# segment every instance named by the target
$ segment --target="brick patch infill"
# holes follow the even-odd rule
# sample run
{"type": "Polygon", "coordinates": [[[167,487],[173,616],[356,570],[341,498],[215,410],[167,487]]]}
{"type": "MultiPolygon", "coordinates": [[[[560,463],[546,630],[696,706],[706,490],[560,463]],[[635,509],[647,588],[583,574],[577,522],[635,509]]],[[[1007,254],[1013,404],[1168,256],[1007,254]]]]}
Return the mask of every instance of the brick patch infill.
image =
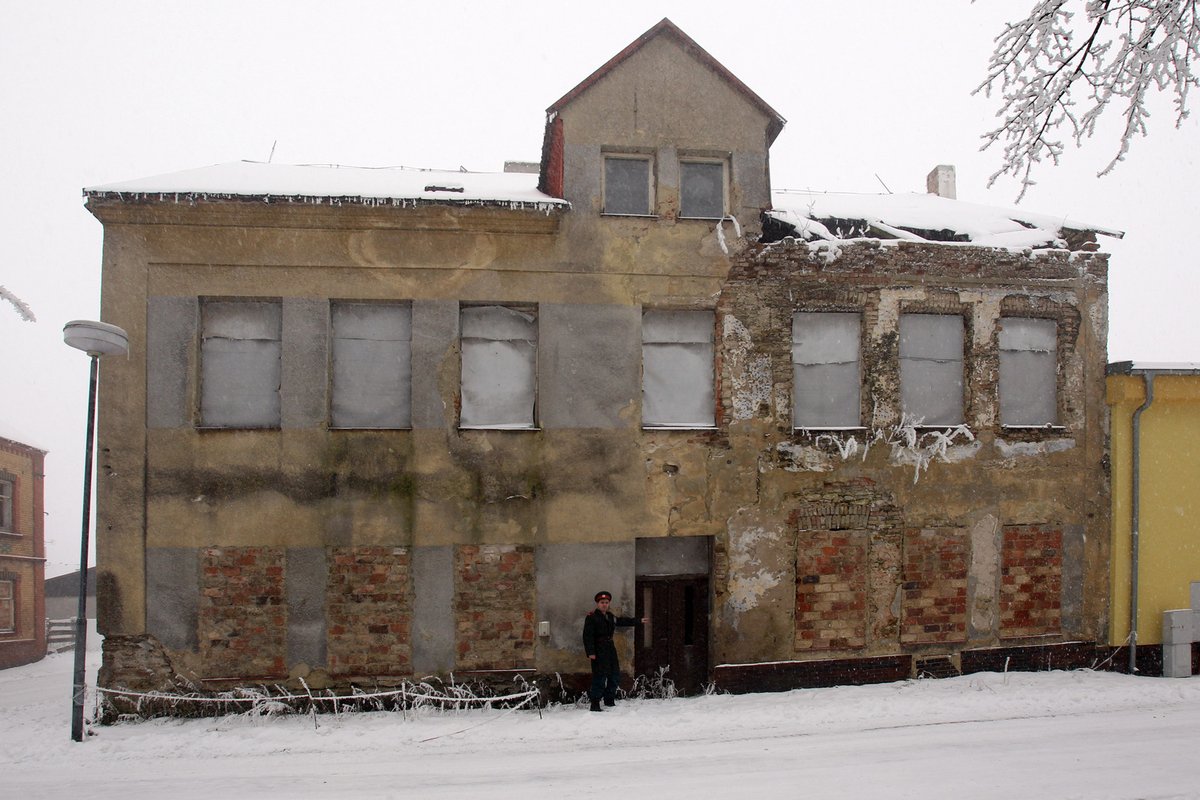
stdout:
{"type": "Polygon", "coordinates": [[[455,612],[456,666],[460,670],[511,669],[533,668],[534,664],[534,620],[535,596],[534,551],[532,547],[520,545],[462,545],[455,550],[455,612]]]}
{"type": "Polygon", "coordinates": [[[1062,532],[1061,527],[1034,525],[1011,525],[1003,527],[1002,561],[1000,595],[1000,637],[1006,639],[1057,634],[1061,632],[1062,532]]]}
{"type": "Polygon", "coordinates": [[[839,531],[800,531],[797,540],[795,629],[795,650],[800,651],[820,651],[863,648],[866,644],[866,533],[839,531]]]}
{"type": "Polygon", "coordinates": [[[326,595],[328,667],[330,674],[340,676],[402,676],[411,674],[411,629],[412,607],[410,584],[410,555],[407,548],[387,546],[331,547],[328,556],[329,570],[326,595]]]}
{"type": "Polygon", "coordinates": [[[962,528],[940,529],[907,529],[904,535],[902,602],[900,641],[906,645],[965,641],[967,618],[967,586],[969,557],[968,538],[962,528]]]}
{"type": "Polygon", "coordinates": [[[276,547],[208,547],[200,552],[200,593],[198,613],[198,643],[207,678],[285,676],[287,613],[284,576],[284,549],[276,547]]]}

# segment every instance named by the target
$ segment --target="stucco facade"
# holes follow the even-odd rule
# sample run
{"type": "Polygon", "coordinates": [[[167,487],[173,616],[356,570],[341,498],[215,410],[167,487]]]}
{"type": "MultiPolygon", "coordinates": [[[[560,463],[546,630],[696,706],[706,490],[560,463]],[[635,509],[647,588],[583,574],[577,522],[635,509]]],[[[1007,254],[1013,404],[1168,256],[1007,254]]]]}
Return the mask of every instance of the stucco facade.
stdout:
{"type": "Polygon", "coordinates": [[[668,666],[686,688],[721,677],[728,665],[886,661],[897,675],[932,657],[959,668],[962,651],[1101,638],[1107,626],[1107,497],[1103,392],[1107,257],[1093,249],[1014,252],[953,244],[860,240],[833,248],[762,234],[760,216],[771,204],[768,149],[784,120],[665,20],[551,107],[539,179],[546,203],[371,201],[210,191],[89,190],[88,207],[104,225],[103,318],[128,332],[132,358],[105,362],[101,380],[98,558],[99,627],[106,636],[102,684],[167,689],[178,674],[199,688],[300,678],[318,686],[471,671],[584,672],[579,629],[596,590],[610,590],[616,607],[652,620],[618,642],[637,672],[668,666]],[[407,329],[407,425],[336,426],[340,304],[397,306],[407,329]],[[277,407],[268,425],[212,425],[206,356],[219,306],[253,301],[276,320],[277,407]],[[857,318],[855,425],[803,427],[793,420],[795,313],[842,313],[857,318]],[[959,319],[961,421],[929,428],[903,410],[900,326],[907,314],[959,319]],[[469,383],[479,307],[508,313],[532,359],[531,424],[477,424],[469,383]],[[999,408],[1001,320],[1016,317],[1051,324],[1052,420],[1036,426],[1002,425],[999,408]],[[647,422],[649,384],[708,358],[698,420],[647,422]],[[692,171],[718,179],[720,210],[687,214],[692,171]],[[645,213],[614,212],[618,180],[645,213]]]}

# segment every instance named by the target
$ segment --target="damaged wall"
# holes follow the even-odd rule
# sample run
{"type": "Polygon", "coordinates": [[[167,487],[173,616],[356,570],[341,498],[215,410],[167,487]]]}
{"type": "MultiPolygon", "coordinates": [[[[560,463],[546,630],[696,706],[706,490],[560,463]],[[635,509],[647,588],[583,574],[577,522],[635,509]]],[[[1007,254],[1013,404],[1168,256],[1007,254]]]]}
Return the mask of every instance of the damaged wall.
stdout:
{"type": "MultiPolygon", "coordinates": [[[[384,682],[434,673],[584,673],[580,627],[598,589],[614,592],[614,611],[631,616],[646,598],[637,581],[675,565],[709,593],[679,601],[701,616],[708,665],[877,659],[864,673],[899,675],[909,655],[948,655],[991,645],[1097,638],[1105,628],[1107,510],[1103,416],[1106,256],[1060,251],[1029,253],[930,243],[754,244],[758,215],[770,203],[766,147],[778,121],[675,38],[648,42],[556,112],[569,210],[457,205],[316,204],[258,199],[91,196],[87,207],[105,224],[102,317],[128,332],[132,357],[105,362],[101,383],[98,509],[99,626],[105,637],[104,686],[218,688],[243,682],[304,679],[311,687],[384,682]],[[338,428],[331,424],[333,304],[401,303],[410,322],[409,428],[338,428]],[[203,419],[205,305],[250,299],[279,308],[279,420],[259,427],[216,427],[203,419]],[[713,313],[713,424],[665,430],[642,426],[643,311],[713,313]],[[533,424],[517,429],[464,427],[462,311],[473,306],[509,306],[524,319],[521,346],[533,352],[533,424]],[[857,320],[858,424],[796,430],[792,319],[795,312],[841,312],[857,320]],[[902,326],[906,314],[951,316],[961,322],[961,425],[926,428],[902,407],[902,326]],[[1047,426],[1004,427],[999,416],[999,324],[1013,315],[1055,322],[1055,421],[1047,426]],[[604,157],[614,151],[649,161],[650,214],[604,215],[604,157]],[[681,158],[725,166],[729,220],[680,218],[681,158]]],[[[648,647],[621,633],[617,645],[626,666],[648,647]]]]}

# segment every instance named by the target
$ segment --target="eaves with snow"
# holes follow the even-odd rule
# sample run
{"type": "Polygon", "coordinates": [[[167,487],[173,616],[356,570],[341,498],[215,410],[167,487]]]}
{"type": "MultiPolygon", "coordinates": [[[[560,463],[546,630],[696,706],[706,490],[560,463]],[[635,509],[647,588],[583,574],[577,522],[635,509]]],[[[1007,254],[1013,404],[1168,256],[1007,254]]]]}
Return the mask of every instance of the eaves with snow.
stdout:
{"type": "Polygon", "coordinates": [[[122,182],[84,188],[84,197],[136,202],[246,201],[272,203],[295,203],[319,205],[406,206],[436,204],[484,206],[547,212],[571,207],[567,201],[541,193],[537,188],[538,175],[526,173],[490,173],[430,170],[401,167],[352,167],[336,165],[293,165],[238,161],[122,182]]]}
{"type": "Polygon", "coordinates": [[[773,208],[764,215],[764,239],[772,242],[790,235],[808,241],[838,242],[855,239],[866,239],[968,244],[975,246],[1014,249],[1095,249],[1096,233],[1122,239],[1122,231],[1060,216],[1032,213],[1020,209],[981,205],[922,193],[868,194],[783,190],[772,192],[773,208]]]}

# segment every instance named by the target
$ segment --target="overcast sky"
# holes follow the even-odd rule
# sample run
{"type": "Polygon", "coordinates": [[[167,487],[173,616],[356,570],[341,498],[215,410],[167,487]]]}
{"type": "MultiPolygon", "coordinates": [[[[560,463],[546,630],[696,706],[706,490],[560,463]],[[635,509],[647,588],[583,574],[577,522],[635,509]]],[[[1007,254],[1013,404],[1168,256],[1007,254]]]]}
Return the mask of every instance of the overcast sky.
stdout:
{"type": "MultiPolygon", "coordinates": [[[[1018,16],[1032,0],[858,0],[854,2],[495,2],[228,2],[0,0],[0,283],[32,305],[38,322],[24,323],[8,304],[0,304],[0,434],[48,450],[46,487],[48,576],[77,569],[88,358],[61,343],[64,322],[99,315],[102,229],[83,206],[80,188],[229,161],[273,158],[274,162],[388,165],[498,171],[505,160],[539,159],[545,108],[663,17],[669,17],[789,121],[771,151],[773,187],[841,191],[924,191],[924,177],[936,163],[955,164],[961,200],[1010,206],[1019,189],[1012,181],[985,188],[1000,154],[978,152],[980,134],[991,125],[996,103],[970,93],[983,75],[992,40],[1006,18],[1018,16]]],[[[1101,240],[1113,257],[1110,272],[1110,360],[1200,361],[1193,311],[1200,293],[1195,237],[1200,121],[1193,119],[1177,132],[1166,100],[1157,105],[1150,135],[1109,178],[1095,178],[1116,148],[1111,137],[1067,154],[1063,166],[1042,171],[1022,207],[1127,231],[1124,241],[1101,240]]]]}

